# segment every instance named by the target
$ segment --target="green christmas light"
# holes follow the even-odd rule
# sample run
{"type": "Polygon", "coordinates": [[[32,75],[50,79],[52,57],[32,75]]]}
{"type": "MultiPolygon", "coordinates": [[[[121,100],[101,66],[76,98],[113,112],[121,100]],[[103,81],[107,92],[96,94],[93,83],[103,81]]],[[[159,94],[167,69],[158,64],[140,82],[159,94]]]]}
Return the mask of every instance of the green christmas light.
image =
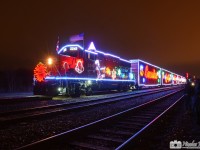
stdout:
{"type": "Polygon", "coordinates": [[[117,75],[118,74],[120,77],[121,73],[121,69],[118,69],[117,75]]]}

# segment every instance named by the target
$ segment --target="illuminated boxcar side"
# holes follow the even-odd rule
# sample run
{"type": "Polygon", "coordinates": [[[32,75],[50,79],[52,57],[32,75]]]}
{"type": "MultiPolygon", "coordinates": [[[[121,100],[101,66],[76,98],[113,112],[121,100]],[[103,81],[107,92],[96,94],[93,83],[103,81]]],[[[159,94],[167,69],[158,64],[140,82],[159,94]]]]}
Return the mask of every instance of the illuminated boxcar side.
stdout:
{"type": "Polygon", "coordinates": [[[145,87],[152,86],[160,86],[161,84],[161,68],[157,66],[144,61],[139,59],[134,59],[136,60],[131,60],[131,66],[132,72],[136,75],[137,83],[138,87],[140,87],[147,86],[145,87]]]}
{"type": "Polygon", "coordinates": [[[162,77],[162,85],[172,85],[173,83],[173,73],[169,71],[162,68],[161,79],[162,77]]]}

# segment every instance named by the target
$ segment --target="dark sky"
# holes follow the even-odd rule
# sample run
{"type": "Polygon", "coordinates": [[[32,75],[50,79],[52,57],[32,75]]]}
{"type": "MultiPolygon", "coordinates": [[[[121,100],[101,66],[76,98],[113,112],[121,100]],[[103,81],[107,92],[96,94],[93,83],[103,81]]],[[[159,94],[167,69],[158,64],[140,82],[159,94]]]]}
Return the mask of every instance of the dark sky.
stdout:
{"type": "Polygon", "coordinates": [[[85,32],[85,45],[87,46],[91,40],[94,42],[97,49],[112,53],[127,59],[139,58],[160,66],[177,73],[184,75],[185,71],[200,77],[200,1],[169,0],[165,1],[141,0],[136,1],[132,0],[125,0],[121,1],[113,0],[60,0],[55,1],[45,0],[28,0],[8,1],[10,0],[1,2],[0,7],[0,16],[1,20],[0,31],[0,69],[33,68],[40,61],[45,59],[49,52],[55,51],[57,37],[60,36],[60,39],[67,42],[70,35],[81,33],[85,32]]]}

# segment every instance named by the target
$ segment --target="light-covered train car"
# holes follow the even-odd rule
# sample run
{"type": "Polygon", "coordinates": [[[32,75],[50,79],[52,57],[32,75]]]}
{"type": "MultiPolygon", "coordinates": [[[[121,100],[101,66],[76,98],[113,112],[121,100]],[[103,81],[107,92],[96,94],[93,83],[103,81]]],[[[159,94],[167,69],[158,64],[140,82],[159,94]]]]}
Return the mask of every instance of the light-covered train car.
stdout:
{"type": "Polygon", "coordinates": [[[58,48],[55,57],[49,58],[47,62],[40,63],[35,67],[34,72],[34,85],[33,89],[35,94],[50,95],[56,95],[60,94],[74,96],[79,96],[82,94],[91,95],[94,91],[111,90],[115,90],[122,91],[132,90],[144,87],[155,87],[171,85],[177,85],[187,83],[184,77],[167,70],[155,65],[139,59],[127,60],[115,55],[101,51],[95,48],[94,44],[92,41],[90,45],[87,50],[78,44],[69,44],[63,45],[59,50],[58,48]]]}
{"type": "Polygon", "coordinates": [[[155,65],[149,63],[145,61],[138,59],[135,59],[131,60],[131,69],[133,73],[134,73],[137,80],[136,85],[136,86],[141,87],[146,86],[144,87],[157,86],[161,86],[161,68],[155,65]]]}

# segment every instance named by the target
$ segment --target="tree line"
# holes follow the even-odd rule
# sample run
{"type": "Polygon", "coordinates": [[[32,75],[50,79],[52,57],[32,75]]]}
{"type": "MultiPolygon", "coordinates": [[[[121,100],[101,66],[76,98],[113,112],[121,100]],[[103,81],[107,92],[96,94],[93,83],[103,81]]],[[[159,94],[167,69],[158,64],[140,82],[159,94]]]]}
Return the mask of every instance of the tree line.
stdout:
{"type": "Polygon", "coordinates": [[[1,93],[6,92],[30,92],[32,91],[33,79],[33,72],[32,70],[24,69],[19,69],[15,70],[8,70],[0,71],[0,91],[1,93]]]}

